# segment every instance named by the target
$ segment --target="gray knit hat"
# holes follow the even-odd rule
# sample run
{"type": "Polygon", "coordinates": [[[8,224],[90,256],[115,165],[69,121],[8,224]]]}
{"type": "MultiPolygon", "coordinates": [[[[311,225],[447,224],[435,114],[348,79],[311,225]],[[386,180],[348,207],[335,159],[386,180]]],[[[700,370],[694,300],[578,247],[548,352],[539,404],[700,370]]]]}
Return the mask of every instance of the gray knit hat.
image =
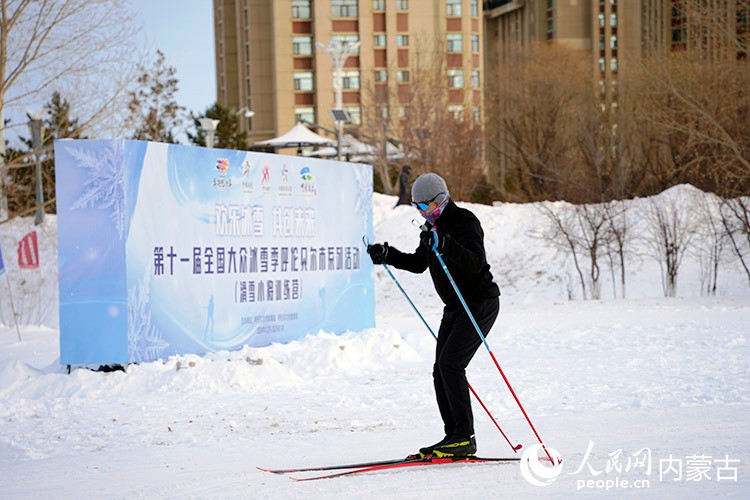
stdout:
{"type": "Polygon", "coordinates": [[[434,173],[427,173],[419,176],[412,185],[412,200],[415,202],[427,202],[434,198],[436,202],[441,203],[445,198],[449,196],[449,192],[446,184],[443,178],[434,173]],[[442,196],[436,196],[440,194],[442,196]]]}

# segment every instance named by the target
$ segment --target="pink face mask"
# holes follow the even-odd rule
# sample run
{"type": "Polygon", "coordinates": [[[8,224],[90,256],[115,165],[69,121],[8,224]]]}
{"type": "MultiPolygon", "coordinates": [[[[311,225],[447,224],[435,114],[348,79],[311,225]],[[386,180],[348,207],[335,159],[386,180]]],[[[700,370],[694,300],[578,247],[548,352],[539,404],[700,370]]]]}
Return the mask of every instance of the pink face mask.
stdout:
{"type": "Polygon", "coordinates": [[[450,199],[448,195],[446,195],[437,207],[433,211],[421,214],[425,219],[427,221],[434,225],[436,221],[442,213],[448,203],[450,199]]]}

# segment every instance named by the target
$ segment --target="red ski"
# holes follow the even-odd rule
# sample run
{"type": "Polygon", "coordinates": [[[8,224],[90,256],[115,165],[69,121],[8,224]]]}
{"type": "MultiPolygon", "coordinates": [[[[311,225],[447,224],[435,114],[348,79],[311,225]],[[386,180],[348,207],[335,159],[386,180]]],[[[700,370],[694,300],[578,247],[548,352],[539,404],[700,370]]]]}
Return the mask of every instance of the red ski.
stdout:
{"type": "Polygon", "coordinates": [[[334,478],[358,474],[410,467],[447,464],[456,464],[506,462],[518,462],[521,458],[495,458],[473,457],[437,457],[419,458],[411,456],[405,459],[389,460],[384,461],[349,464],[329,466],[288,469],[265,469],[258,467],[259,470],[276,474],[282,474],[321,471],[344,471],[310,477],[289,477],[295,481],[305,481],[334,478]]]}

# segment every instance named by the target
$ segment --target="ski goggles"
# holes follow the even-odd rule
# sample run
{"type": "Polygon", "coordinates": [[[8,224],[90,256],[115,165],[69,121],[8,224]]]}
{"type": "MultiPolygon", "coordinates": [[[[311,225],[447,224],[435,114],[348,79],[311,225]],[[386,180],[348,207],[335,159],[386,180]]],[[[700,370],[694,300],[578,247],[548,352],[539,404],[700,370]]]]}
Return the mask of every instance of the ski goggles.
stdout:
{"type": "Polygon", "coordinates": [[[441,192],[437,194],[433,197],[433,198],[427,201],[418,202],[414,202],[414,201],[411,203],[415,208],[423,212],[427,210],[429,208],[429,204],[436,200],[436,198],[440,196],[445,194],[445,192],[441,192]]]}

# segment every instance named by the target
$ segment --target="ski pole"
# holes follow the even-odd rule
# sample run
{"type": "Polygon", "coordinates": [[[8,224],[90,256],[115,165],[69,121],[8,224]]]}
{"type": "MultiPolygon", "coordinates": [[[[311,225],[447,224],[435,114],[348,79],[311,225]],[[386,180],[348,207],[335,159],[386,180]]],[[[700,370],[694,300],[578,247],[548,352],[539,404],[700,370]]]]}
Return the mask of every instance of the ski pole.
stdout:
{"type": "Polygon", "coordinates": [[[518,405],[536,437],[546,454],[552,464],[556,464],[530,419],[504,372],[500,366],[492,350],[463,297],[437,248],[438,244],[438,236],[437,232],[433,231],[433,240],[432,249],[458,297],[472,323],[486,348],[503,379],[518,405]]]}
{"type": "MultiPolygon", "coordinates": [[[[513,445],[494,417],[471,385],[467,380],[468,386],[471,392],[487,414],[506,441],[513,450],[515,452],[522,448],[522,444],[513,445]]],[[[419,317],[435,340],[437,340],[437,336],[433,331],[404,289],[391,271],[387,264],[383,262],[383,266],[419,317]]]]}

